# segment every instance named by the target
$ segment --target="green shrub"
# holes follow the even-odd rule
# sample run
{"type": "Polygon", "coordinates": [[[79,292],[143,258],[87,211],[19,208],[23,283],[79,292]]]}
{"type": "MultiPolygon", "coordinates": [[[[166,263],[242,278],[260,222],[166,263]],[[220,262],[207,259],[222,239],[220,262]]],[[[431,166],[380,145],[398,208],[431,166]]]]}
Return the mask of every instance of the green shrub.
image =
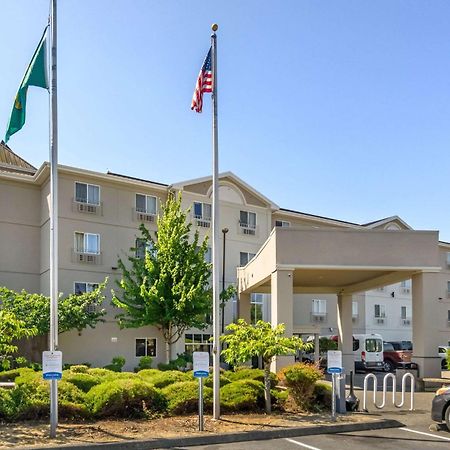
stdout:
{"type": "Polygon", "coordinates": [[[103,368],[89,368],[87,372],[89,375],[103,377],[107,377],[112,375],[112,373],[110,370],[103,368]]]}
{"type": "Polygon", "coordinates": [[[79,364],[81,365],[70,365],[70,370],[74,373],[88,373],[89,368],[87,365],[83,365],[79,364]]]}
{"type": "Polygon", "coordinates": [[[450,370],[450,347],[446,352],[446,356],[447,370],[450,370]]]}
{"type": "Polygon", "coordinates": [[[332,400],[332,386],[328,383],[322,381],[318,381],[314,386],[313,394],[314,400],[314,404],[320,409],[327,409],[331,408],[332,400]]]}
{"type": "Polygon", "coordinates": [[[14,414],[15,410],[15,406],[14,402],[11,397],[11,393],[9,390],[5,389],[0,389],[0,420],[7,420],[11,418],[14,414]]]}
{"type": "Polygon", "coordinates": [[[153,361],[153,358],[150,356],[142,356],[139,360],[138,366],[135,368],[135,372],[142,371],[140,370],[150,369],[153,361]]]}
{"type": "Polygon", "coordinates": [[[70,402],[69,401],[61,400],[58,405],[58,414],[60,418],[64,418],[72,420],[77,419],[88,419],[92,416],[86,404],[82,404],[70,402]]]}
{"type": "MultiPolygon", "coordinates": [[[[238,368],[234,371],[228,371],[224,374],[230,381],[251,380],[261,381],[264,385],[264,371],[261,369],[254,369],[246,367],[241,367],[243,368],[238,368]]],[[[278,378],[276,374],[272,373],[270,374],[271,382],[271,388],[273,389],[278,383],[278,378]]]]}
{"type": "Polygon", "coordinates": [[[173,371],[157,371],[153,372],[153,369],[146,369],[148,370],[141,371],[137,373],[137,376],[143,380],[152,384],[157,388],[161,389],[169,385],[177,382],[186,381],[192,381],[193,379],[192,374],[189,374],[175,370],[173,371]]]}
{"type": "Polygon", "coordinates": [[[164,411],[167,403],[165,397],[156,389],[150,384],[138,379],[119,379],[106,382],[93,387],[86,395],[86,403],[92,414],[97,417],[143,417],[147,411],[152,413],[164,411]]]}
{"type": "MultiPolygon", "coordinates": [[[[219,379],[219,383],[221,388],[222,387],[232,382],[231,381],[226,375],[224,375],[220,374],[219,379]]],[[[213,387],[213,379],[214,377],[212,373],[211,373],[207,376],[209,377],[204,378],[204,386],[211,388],[213,387]]]]}
{"type": "MultiPolygon", "coordinates": [[[[198,411],[199,391],[199,385],[198,381],[182,381],[170,385],[162,389],[162,393],[166,398],[168,402],[167,408],[169,413],[174,415],[181,414],[186,414],[196,412],[198,411]]],[[[205,411],[211,410],[212,406],[213,390],[207,386],[203,388],[204,407],[205,411]]]]}
{"type": "Polygon", "coordinates": [[[122,356],[116,356],[112,358],[112,360],[111,364],[104,366],[105,369],[115,372],[121,372],[123,367],[124,366],[126,361],[124,357],[122,356]]]}
{"type": "Polygon", "coordinates": [[[243,380],[239,381],[235,381],[225,385],[220,390],[221,405],[225,411],[233,412],[246,411],[253,411],[261,408],[264,403],[264,386],[262,382],[253,380],[243,380]]]}
{"type": "Polygon", "coordinates": [[[33,373],[33,370],[29,368],[16,368],[18,369],[13,369],[8,371],[0,372],[0,382],[14,382],[17,377],[19,376],[23,373],[29,372],[33,373]]]}
{"type": "Polygon", "coordinates": [[[298,407],[307,410],[311,408],[314,397],[314,387],[317,381],[323,376],[323,372],[318,367],[314,365],[302,363],[298,363],[281,369],[278,375],[282,384],[288,387],[289,391],[298,407]]]}
{"type": "Polygon", "coordinates": [[[88,374],[89,373],[74,373],[71,371],[64,371],[62,379],[69,383],[73,384],[77,387],[84,392],[88,392],[92,387],[103,382],[102,377],[88,374]]]}
{"type": "Polygon", "coordinates": [[[285,390],[271,389],[271,401],[273,406],[278,409],[284,409],[285,404],[288,399],[289,394],[287,390],[285,390]]]}
{"type": "Polygon", "coordinates": [[[15,358],[14,365],[17,368],[22,368],[30,366],[28,361],[25,357],[21,356],[15,358]]]}

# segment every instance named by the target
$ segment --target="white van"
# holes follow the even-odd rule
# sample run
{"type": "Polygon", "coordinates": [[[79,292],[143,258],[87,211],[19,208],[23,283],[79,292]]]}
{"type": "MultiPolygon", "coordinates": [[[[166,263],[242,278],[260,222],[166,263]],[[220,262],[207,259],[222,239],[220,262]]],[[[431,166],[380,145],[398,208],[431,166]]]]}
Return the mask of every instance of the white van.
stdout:
{"type": "Polygon", "coordinates": [[[355,370],[379,369],[383,369],[383,339],[381,335],[377,334],[357,334],[353,336],[353,347],[355,359],[355,370]]]}

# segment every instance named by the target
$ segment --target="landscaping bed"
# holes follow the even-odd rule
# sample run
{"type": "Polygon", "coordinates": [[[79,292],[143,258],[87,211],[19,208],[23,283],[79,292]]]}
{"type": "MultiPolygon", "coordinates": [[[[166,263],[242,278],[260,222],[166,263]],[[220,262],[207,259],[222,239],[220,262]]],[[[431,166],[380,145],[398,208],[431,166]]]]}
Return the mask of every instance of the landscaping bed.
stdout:
{"type": "MultiPolygon", "coordinates": [[[[64,370],[62,380],[58,382],[59,412],[60,423],[57,440],[50,441],[46,439],[49,433],[49,383],[41,379],[43,374],[26,367],[0,373],[0,381],[15,381],[15,389],[0,389],[0,446],[9,447],[90,442],[111,442],[123,440],[178,437],[198,434],[198,382],[191,372],[172,370],[143,369],[134,373],[77,365],[64,370]]],[[[272,414],[264,414],[265,403],[264,372],[258,369],[243,368],[233,371],[220,371],[221,421],[211,421],[212,401],[212,375],[204,380],[205,433],[228,433],[305,426],[330,423],[331,388],[329,384],[321,379],[323,374],[316,366],[297,364],[281,370],[278,375],[272,374],[270,378],[272,414]]],[[[356,415],[340,417],[339,421],[351,422],[371,419],[356,415]]]]}
{"type": "MultiPolygon", "coordinates": [[[[205,416],[205,432],[198,432],[198,416],[194,415],[161,418],[150,420],[143,419],[131,420],[103,420],[94,422],[70,423],[63,421],[59,425],[56,439],[50,440],[48,422],[37,422],[5,423],[0,425],[0,448],[12,448],[36,446],[54,446],[66,444],[100,443],[175,437],[180,438],[190,436],[218,433],[248,432],[255,430],[272,430],[280,428],[317,426],[331,423],[329,414],[301,414],[275,413],[270,415],[250,413],[246,414],[223,415],[219,421],[212,420],[211,416],[205,416]]],[[[352,415],[338,416],[337,423],[352,423],[373,421],[377,418],[358,414],[352,415]]]]}

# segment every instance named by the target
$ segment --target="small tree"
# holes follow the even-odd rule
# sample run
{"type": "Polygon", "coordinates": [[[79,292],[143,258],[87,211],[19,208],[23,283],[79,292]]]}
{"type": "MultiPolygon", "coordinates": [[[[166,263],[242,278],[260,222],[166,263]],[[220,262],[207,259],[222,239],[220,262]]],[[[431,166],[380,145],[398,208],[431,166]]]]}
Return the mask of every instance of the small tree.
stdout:
{"type": "Polygon", "coordinates": [[[18,319],[12,312],[0,310],[0,365],[2,369],[7,370],[10,365],[10,361],[8,360],[8,356],[14,353],[18,350],[17,346],[13,344],[13,341],[21,338],[34,336],[38,330],[34,327],[30,327],[23,321],[18,319]]]}
{"type": "Polygon", "coordinates": [[[141,239],[148,244],[145,253],[145,260],[135,256],[135,248],[130,249],[132,254],[128,257],[129,265],[128,269],[120,258],[118,264],[122,272],[122,278],[117,282],[121,290],[120,294],[113,291],[113,304],[124,311],[117,316],[121,327],[133,328],[151,325],[156,326],[161,332],[166,343],[166,362],[171,360],[171,346],[178,341],[187,328],[204,328],[208,325],[207,316],[211,313],[212,297],[209,282],[212,266],[204,260],[207,249],[207,238],[200,244],[198,230],[191,238],[191,223],[187,222],[187,211],[181,210],[181,196],[175,197],[170,195],[157,222],[158,227],[157,238],[153,239],[147,229],[141,224],[141,239]]]}
{"type": "Polygon", "coordinates": [[[222,353],[226,362],[233,365],[243,364],[248,361],[253,357],[261,357],[263,362],[264,372],[265,398],[266,412],[271,413],[270,374],[270,365],[274,357],[278,356],[294,354],[296,350],[306,350],[310,348],[310,344],[306,344],[298,337],[289,337],[284,336],[285,328],[284,324],[280,324],[273,328],[269,322],[259,321],[254,326],[246,323],[244,319],[239,319],[237,323],[230,324],[225,329],[231,333],[221,337],[222,342],[227,343],[228,347],[222,353]]]}
{"type": "MultiPolygon", "coordinates": [[[[74,329],[80,331],[88,326],[94,328],[99,321],[103,321],[102,317],[106,314],[106,311],[100,307],[104,299],[103,291],[108,280],[106,280],[91,292],[80,294],[72,294],[67,297],[61,297],[58,302],[58,331],[61,333],[74,329]]],[[[0,310],[11,313],[28,328],[32,328],[36,330],[35,335],[42,335],[49,332],[50,322],[50,298],[40,294],[27,293],[24,289],[20,292],[16,292],[3,286],[0,290],[0,310]]]]}

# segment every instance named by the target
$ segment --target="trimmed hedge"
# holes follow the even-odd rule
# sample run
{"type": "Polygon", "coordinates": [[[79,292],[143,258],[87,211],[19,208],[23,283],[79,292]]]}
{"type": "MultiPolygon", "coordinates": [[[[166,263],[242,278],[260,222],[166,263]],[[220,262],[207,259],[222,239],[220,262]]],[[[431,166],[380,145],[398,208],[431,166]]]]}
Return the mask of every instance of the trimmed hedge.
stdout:
{"type": "Polygon", "coordinates": [[[331,408],[332,400],[332,386],[328,383],[322,381],[318,381],[314,386],[313,394],[315,402],[315,405],[319,407],[319,409],[327,409],[331,408]]]}
{"type": "MultiPolygon", "coordinates": [[[[169,414],[184,414],[196,412],[198,411],[199,392],[199,385],[197,381],[185,381],[183,382],[178,382],[170,385],[162,389],[162,393],[166,398],[168,402],[167,407],[169,414]]],[[[213,391],[210,387],[204,387],[203,389],[204,407],[205,411],[209,411],[212,407],[213,391]]]]}
{"type": "Polygon", "coordinates": [[[152,385],[144,381],[136,379],[119,379],[108,381],[93,387],[86,395],[86,403],[89,409],[95,417],[144,417],[149,412],[153,413],[165,411],[167,404],[165,397],[152,385]]]}
{"type": "Polygon", "coordinates": [[[103,381],[102,378],[103,377],[91,375],[87,373],[73,373],[71,370],[63,372],[63,380],[74,385],[81,390],[86,393],[94,386],[98,385],[103,381]]]}
{"type": "Polygon", "coordinates": [[[139,371],[136,375],[143,380],[154,385],[156,388],[161,389],[171,384],[178,382],[189,381],[193,381],[193,377],[191,372],[190,374],[174,370],[172,371],[161,371],[153,369],[148,369],[139,371]]]}
{"type": "MultiPolygon", "coordinates": [[[[204,378],[204,386],[211,388],[213,388],[213,375],[212,373],[207,376],[209,377],[204,378]]],[[[231,381],[227,376],[220,374],[219,381],[220,379],[220,387],[222,387],[230,383],[231,383],[231,381]]]]}
{"type": "MultiPolygon", "coordinates": [[[[254,380],[262,382],[264,385],[264,371],[261,369],[243,368],[239,368],[235,371],[227,371],[224,375],[232,382],[236,381],[245,380],[254,380]]],[[[278,376],[272,372],[270,376],[271,380],[271,388],[273,389],[278,383],[278,376]]]]}
{"type": "Polygon", "coordinates": [[[262,382],[254,380],[242,380],[232,382],[224,386],[220,390],[221,406],[227,411],[231,412],[248,411],[254,411],[262,408],[264,403],[264,386],[262,382]]]}

